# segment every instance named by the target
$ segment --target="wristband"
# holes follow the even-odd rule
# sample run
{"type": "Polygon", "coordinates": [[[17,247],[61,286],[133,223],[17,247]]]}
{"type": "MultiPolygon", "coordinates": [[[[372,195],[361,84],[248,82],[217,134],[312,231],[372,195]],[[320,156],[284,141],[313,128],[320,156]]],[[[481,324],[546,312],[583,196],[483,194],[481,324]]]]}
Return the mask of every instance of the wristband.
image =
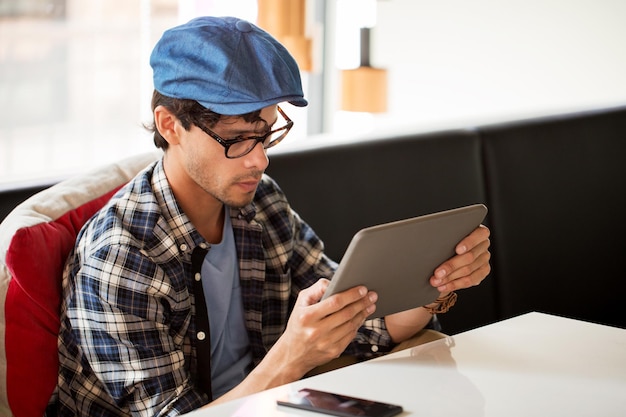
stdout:
{"type": "Polygon", "coordinates": [[[423,306],[428,312],[432,314],[445,313],[453,306],[454,306],[457,300],[457,296],[456,292],[452,291],[446,295],[442,297],[442,295],[435,300],[436,306],[432,307],[427,306],[423,306]]]}

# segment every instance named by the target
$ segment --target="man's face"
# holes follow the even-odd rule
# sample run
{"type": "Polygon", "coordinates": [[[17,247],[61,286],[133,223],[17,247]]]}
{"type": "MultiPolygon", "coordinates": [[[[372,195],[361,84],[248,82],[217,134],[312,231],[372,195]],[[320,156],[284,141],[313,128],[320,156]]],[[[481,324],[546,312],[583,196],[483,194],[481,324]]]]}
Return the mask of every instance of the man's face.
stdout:
{"type": "MultiPolygon", "coordinates": [[[[230,159],[226,157],[224,147],[213,138],[196,126],[192,126],[189,131],[183,133],[184,137],[179,146],[175,151],[173,157],[179,159],[178,163],[190,181],[184,181],[193,187],[194,183],[217,201],[232,207],[241,207],[251,203],[262,175],[269,163],[266,151],[261,144],[257,144],[250,153],[238,158],[230,159]]],[[[271,129],[277,120],[277,105],[264,108],[259,116],[267,123],[261,122],[250,123],[239,117],[224,117],[210,129],[226,141],[237,138],[262,135],[271,129]]]]}

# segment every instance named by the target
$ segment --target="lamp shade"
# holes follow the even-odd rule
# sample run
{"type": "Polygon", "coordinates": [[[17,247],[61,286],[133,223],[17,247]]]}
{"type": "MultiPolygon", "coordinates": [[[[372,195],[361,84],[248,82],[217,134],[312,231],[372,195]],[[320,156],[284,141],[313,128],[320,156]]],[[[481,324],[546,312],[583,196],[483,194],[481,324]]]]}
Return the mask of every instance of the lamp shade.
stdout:
{"type": "Polygon", "coordinates": [[[387,72],[385,69],[375,68],[370,65],[370,40],[371,32],[370,28],[361,28],[360,33],[360,66],[355,69],[351,69],[343,70],[341,74],[342,92],[341,109],[347,111],[361,112],[380,113],[387,111],[387,72]]]}
{"type": "Polygon", "coordinates": [[[312,68],[312,43],[310,38],[306,37],[306,0],[258,0],[258,10],[257,25],[270,33],[286,47],[289,52],[293,55],[298,65],[302,71],[310,71],[312,68]]]}
{"type": "Polygon", "coordinates": [[[341,103],[341,109],[347,111],[361,112],[382,113],[387,111],[387,70],[365,66],[341,71],[342,94],[341,103]]]}

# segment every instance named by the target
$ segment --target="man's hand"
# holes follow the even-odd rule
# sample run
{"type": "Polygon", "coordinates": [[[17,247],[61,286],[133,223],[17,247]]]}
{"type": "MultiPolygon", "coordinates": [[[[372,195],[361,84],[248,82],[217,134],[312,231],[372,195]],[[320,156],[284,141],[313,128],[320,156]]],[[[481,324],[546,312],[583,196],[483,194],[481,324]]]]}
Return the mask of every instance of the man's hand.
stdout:
{"type": "MultiPolygon", "coordinates": [[[[438,289],[443,296],[452,291],[477,285],[483,281],[491,270],[490,263],[489,240],[490,230],[482,224],[456,246],[456,255],[451,258],[435,269],[434,274],[430,279],[430,283],[438,289]]],[[[386,316],[386,326],[393,341],[399,343],[409,338],[425,327],[433,316],[421,307],[386,316]]]]}
{"type": "Polygon", "coordinates": [[[443,293],[478,285],[485,279],[491,270],[489,262],[491,255],[489,251],[490,242],[489,238],[490,232],[488,228],[481,225],[459,243],[456,247],[456,255],[445,262],[435,270],[433,275],[430,280],[431,284],[443,293]]]}
{"type": "Polygon", "coordinates": [[[363,285],[353,288],[320,301],[329,284],[329,280],[323,279],[312,286],[300,292],[284,333],[278,342],[288,351],[285,359],[299,364],[305,373],[316,366],[323,364],[339,356],[354,338],[359,328],[368,316],[375,311],[376,293],[369,291],[363,285]]]}
{"type": "Polygon", "coordinates": [[[329,284],[328,280],[322,279],[310,287],[300,292],[285,331],[258,366],[254,368],[245,380],[223,396],[210,404],[220,403],[298,380],[313,368],[339,356],[356,335],[358,329],[369,315],[375,311],[376,293],[369,291],[363,286],[353,288],[320,301],[329,284]]]}

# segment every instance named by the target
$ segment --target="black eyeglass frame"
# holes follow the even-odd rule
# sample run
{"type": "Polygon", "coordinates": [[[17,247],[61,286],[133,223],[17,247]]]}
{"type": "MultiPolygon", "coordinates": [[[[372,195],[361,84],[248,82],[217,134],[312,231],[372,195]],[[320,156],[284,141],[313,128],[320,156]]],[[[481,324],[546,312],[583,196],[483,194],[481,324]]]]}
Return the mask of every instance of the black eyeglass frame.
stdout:
{"type": "Polygon", "coordinates": [[[248,154],[256,147],[258,143],[263,143],[264,150],[270,148],[280,143],[289,132],[293,126],[294,122],[289,118],[278,105],[277,109],[286,122],[286,125],[274,130],[272,130],[261,136],[251,136],[228,140],[224,139],[210,129],[200,124],[196,124],[196,126],[224,147],[225,155],[227,159],[234,159],[242,157],[248,154]],[[255,143],[242,153],[234,156],[228,156],[229,149],[235,144],[247,141],[253,141],[254,139],[255,143]],[[283,130],[282,134],[273,140],[266,144],[264,143],[270,136],[279,132],[283,130]]]}

